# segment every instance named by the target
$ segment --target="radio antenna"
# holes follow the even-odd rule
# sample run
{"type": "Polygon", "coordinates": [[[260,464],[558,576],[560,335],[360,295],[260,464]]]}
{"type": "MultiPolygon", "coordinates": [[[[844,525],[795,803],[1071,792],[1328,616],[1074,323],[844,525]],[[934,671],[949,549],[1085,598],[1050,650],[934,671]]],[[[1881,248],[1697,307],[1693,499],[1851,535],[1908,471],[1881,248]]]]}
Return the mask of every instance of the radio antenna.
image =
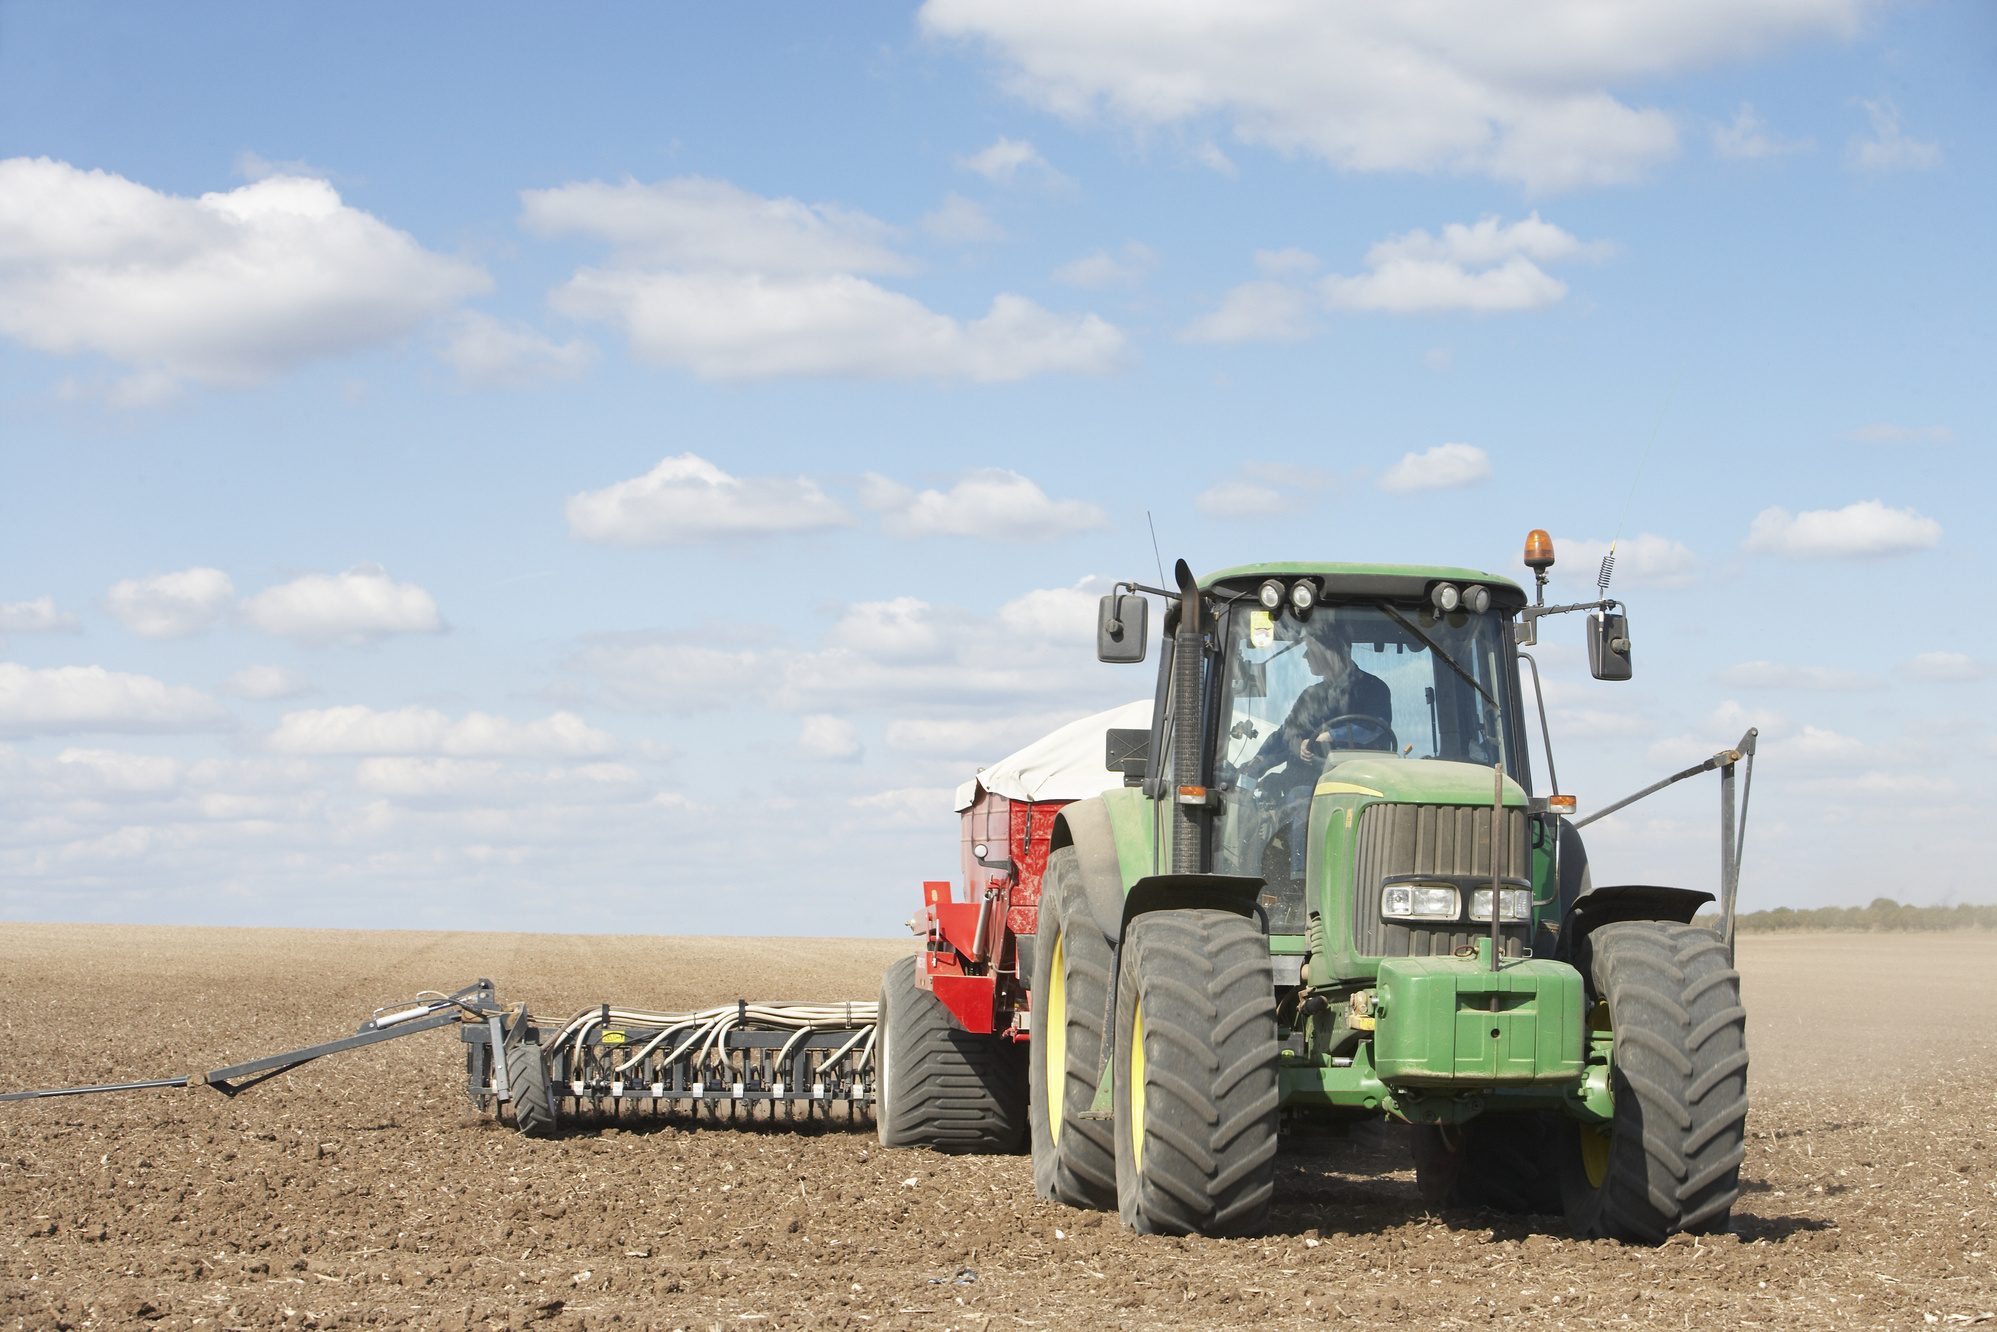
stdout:
{"type": "Polygon", "coordinates": [[[1162,556],[1159,551],[1159,546],[1155,529],[1155,523],[1152,518],[1151,511],[1147,510],[1146,515],[1154,550],[1154,557],[1157,562],[1160,586],[1164,586],[1166,582],[1162,565],[1162,556]]]}

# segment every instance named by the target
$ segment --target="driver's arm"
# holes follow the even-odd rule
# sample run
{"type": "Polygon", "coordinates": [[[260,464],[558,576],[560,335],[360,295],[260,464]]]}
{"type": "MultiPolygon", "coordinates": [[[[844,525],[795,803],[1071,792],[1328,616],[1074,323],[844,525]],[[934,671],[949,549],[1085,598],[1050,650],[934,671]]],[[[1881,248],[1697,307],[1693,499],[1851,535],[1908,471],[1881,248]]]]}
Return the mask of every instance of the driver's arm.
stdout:
{"type": "Polygon", "coordinates": [[[1315,721],[1322,716],[1321,697],[1326,689],[1321,682],[1308,687],[1299,695],[1283,725],[1272,732],[1244,771],[1256,776],[1286,761],[1303,757],[1303,746],[1309,742],[1316,729],[1315,721]]]}

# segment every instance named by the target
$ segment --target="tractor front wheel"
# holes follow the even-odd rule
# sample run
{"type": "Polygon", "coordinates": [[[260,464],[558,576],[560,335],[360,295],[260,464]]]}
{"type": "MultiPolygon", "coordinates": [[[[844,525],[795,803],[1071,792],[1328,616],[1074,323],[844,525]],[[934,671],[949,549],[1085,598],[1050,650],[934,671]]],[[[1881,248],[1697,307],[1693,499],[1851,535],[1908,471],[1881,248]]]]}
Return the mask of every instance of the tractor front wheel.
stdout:
{"type": "Polygon", "coordinates": [[[1225,1235],[1257,1233],[1269,1216],[1278,1138],[1278,1047],[1272,974],[1267,939],[1252,921],[1225,911],[1191,909],[1150,912],[1131,921],[1126,932],[1117,996],[1114,1088],[1118,1201],[1123,1222],[1138,1233],[1225,1235]]]}
{"type": "Polygon", "coordinates": [[[1676,1232],[1705,1233],[1724,1229],[1737,1194],[1747,1111],[1745,1020],[1736,973],[1724,943],[1710,930],[1671,922],[1621,922],[1601,926],[1590,935],[1597,1024],[1605,1021],[1614,1036],[1611,1084],[1614,1118],[1602,1127],[1565,1122],[1560,1164],[1562,1195],[1570,1227],[1581,1237],[1657,1245],[1676,1232]]]}
{"type": "Polygon", "coordinates": [[[1064,847],[1050,855],[1039,907],[1032,992],[1030,1125],[1035,1189],[1042,1198],[1090,1211],[1115,1208],[1117,1193],[1114,1138],[1108,1121],[1080,1118],[1090,1109],[1100,1076],[1112,949],[1087,906],[1081,883],[1078,852],[1064,847]]]}
{"type": "Polygon", "coordinates": [[[996,1034],[968,1033],[934,994],[917,986],[914,973],[921,959],[913,954],[894,963],[884,975],[879,1000],[875,1054],[877,1136],[884,1146],[926,1147],[947,1152],[1006,1152],[1016,1150],[1025,1127],[1025,1068],[1020,1047],[996,1034]]]}

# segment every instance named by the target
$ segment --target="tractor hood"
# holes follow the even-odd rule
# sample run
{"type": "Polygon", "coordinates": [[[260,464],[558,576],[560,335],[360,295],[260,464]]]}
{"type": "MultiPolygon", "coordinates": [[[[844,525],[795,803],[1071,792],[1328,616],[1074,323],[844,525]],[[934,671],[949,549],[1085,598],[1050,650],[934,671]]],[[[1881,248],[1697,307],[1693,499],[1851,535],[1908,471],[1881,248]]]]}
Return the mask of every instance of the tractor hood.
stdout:
{"type": "MultiPolygon", "coordinates": [[[[1463,805],[1489,805],[1493,798],[1493,769],[1481,765],[1430,759],[1412,759],[1382,754],[1354,758],[1327,766],[1314,789],[1318,796],[1345,794],[1380,798],[1400,803],[1463,805]]],[[[1506,806],[1524,806],[1529,802],[1523,788],[1508,775],[1503,783],[1506,806]]]]}

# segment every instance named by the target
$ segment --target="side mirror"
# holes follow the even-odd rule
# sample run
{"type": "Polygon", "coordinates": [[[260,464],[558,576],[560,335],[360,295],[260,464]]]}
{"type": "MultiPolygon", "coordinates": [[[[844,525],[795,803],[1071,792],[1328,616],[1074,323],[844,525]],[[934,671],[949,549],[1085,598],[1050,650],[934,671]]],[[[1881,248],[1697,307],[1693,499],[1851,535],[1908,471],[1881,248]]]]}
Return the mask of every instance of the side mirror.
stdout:
{"type": "Polygon", "coordinates": [[[1149,601],[1139,593],[1103,596],[1100,602],[1097,641],[1098,661],[1122,665],[1140,663],[1145,659],[1149,601]]]}
{"type": "Polygon", "coordinates": [[[1150,730],[1142,728],[1111,728],[1105,731],[1106,744],[1105,765],[1107,770],[1122,772],[1126,786],[1140,786],[1147,770],[1150,747],[1150,730]]]}
{"type": "Polygon", "coordinates": [[[1628,635],[1627,620],[1625,614],[1596,611],[1588,615],[1588,647],[1591,672],[1596,680],[1618,681],[1632,679],[1631,646],[1628,635]]]}

